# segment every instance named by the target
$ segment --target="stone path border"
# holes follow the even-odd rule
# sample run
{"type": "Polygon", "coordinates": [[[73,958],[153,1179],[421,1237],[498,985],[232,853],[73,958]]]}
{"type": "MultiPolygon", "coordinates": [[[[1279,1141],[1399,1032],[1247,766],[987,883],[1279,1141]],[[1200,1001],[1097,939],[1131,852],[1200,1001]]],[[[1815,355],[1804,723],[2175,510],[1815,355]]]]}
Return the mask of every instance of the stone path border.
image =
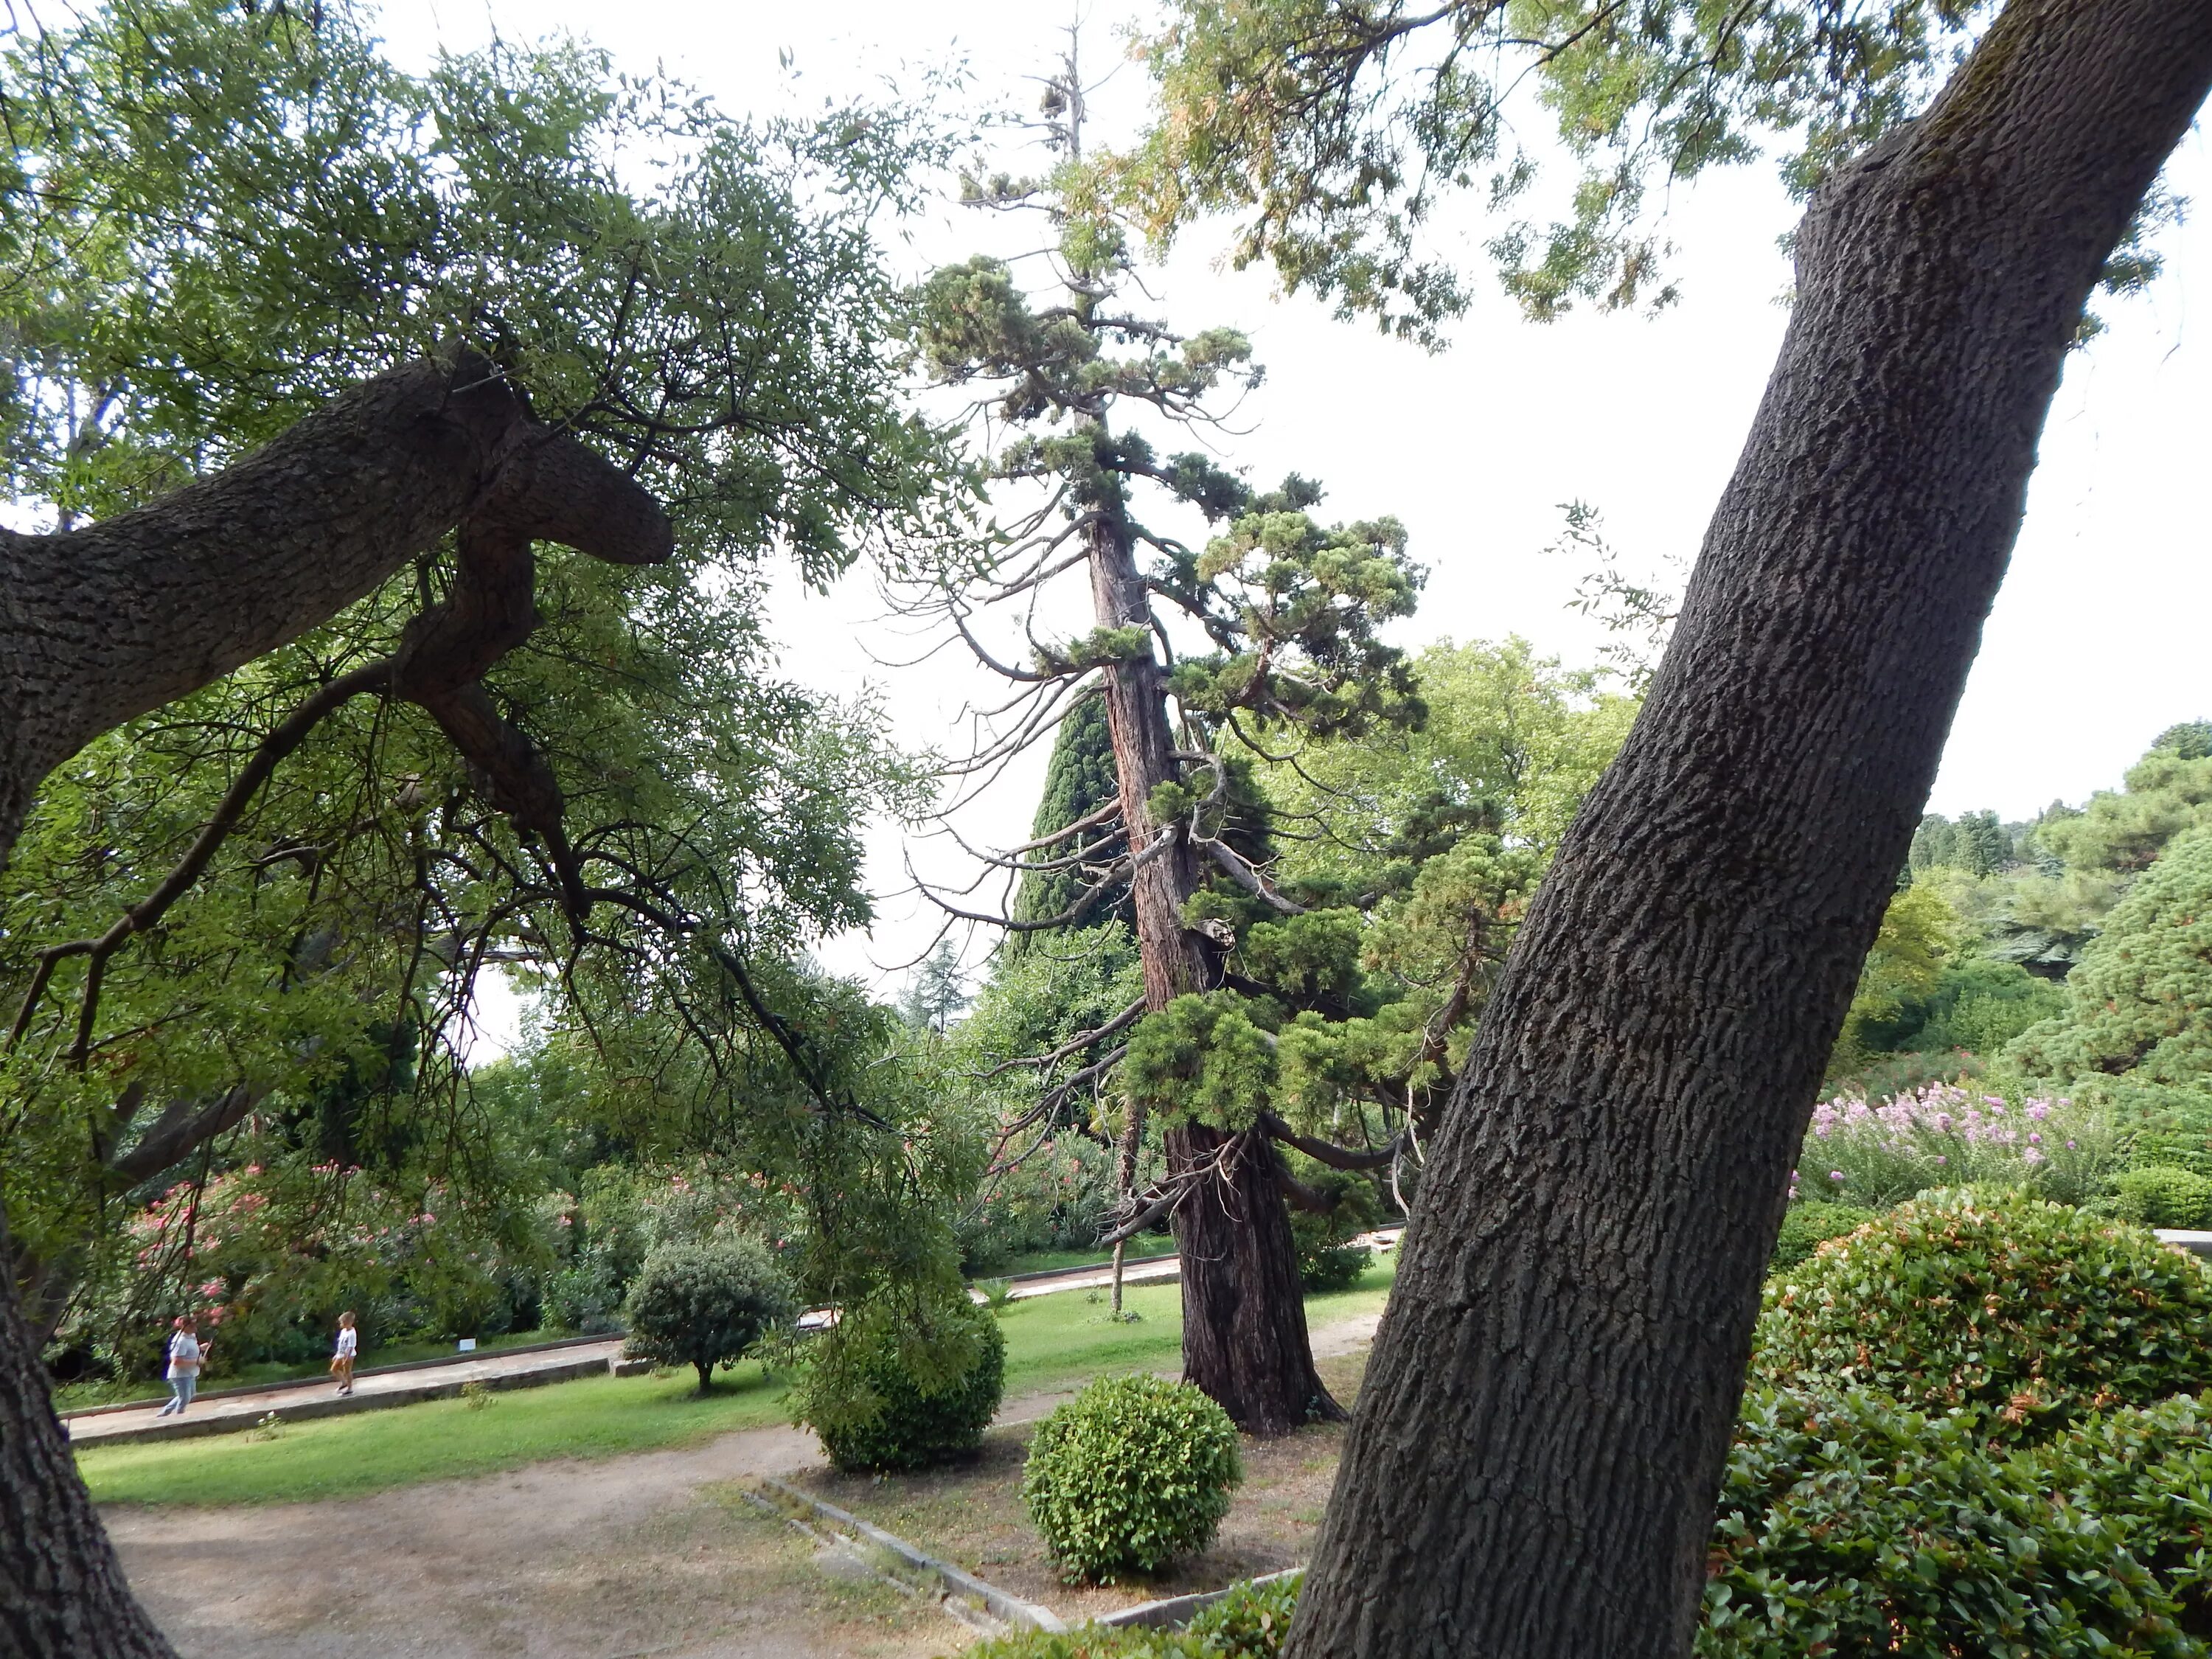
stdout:
{"type": "Polygon", "coordinates": [[[1068,1626],[1049,1609],[1013,1595],[823,1500],[818,1499],[775,1477],[762,1476],[754,1481],[746,1494],[756,1503],[817,1536],[823,1528],[848,1543],[848,1552],[872,1571],[901,1588],[932,1589],[951,1615],[990,1635],[1017,1628],[1063,1632],[1068,1626]],[[869,1555],[872,1551],[898,1564],[890,1571],[869,1555]]]}
{"type": "MultiPolygon", "coordinates": [[[[1062,1632],[1070,1626],[1048,1607],[1023,1600],[840,1508],[775,1477],[762,1476],[750,1485],[745,1494],[757,1505],[782,1517],[817,1541],[837,1548],[878,1577],[909,1593],[933,1594],[950,1615],[990,1635],[1017,1628],[1062,1632]]],[[[1116,1611],[1091,1622],[1109,1627],[1177,1628],[1235,1591],[1234,1586],[1159,1599],[1116,1611]]],[[[1251,1580],[1252,1583],[1271,1583],[1304,1571],[1303,1565],[1251,1580]]]]}

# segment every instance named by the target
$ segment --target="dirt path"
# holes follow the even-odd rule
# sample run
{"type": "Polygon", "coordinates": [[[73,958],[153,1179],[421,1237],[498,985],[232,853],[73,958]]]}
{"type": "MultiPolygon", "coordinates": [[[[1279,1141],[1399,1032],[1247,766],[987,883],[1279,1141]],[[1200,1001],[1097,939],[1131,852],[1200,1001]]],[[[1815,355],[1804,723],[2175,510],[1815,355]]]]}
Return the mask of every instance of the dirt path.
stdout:
{"type": "MultiPolygon", "coordinates": [[[[823,1572],[804,1540],[738,1496],[745,1477],[817,1468],[821,1456],[811,1436],[793,1428],[740,1431],[697,1449],[541,1464],[503,1475],[416,1486],[339,1502],[218,1509],[111,1509],[105,1516],[133,1585],[185,1659],[356,1659],[364,1652],[400,1659],[477,1659],[527,1655],[532,1659],[915,1659],[955,1651],[972,1638],[944,1614],[872,1583],[823,1572]]],[[[1315,1331],[1317,1357],[1353,1352],[1372,1338],[1372,1315],[1315,1331]]],[[[1009,1401],[1000,1421],[1030,1421],[1068,1396],[1062,1392],[1009,1401]]]]}

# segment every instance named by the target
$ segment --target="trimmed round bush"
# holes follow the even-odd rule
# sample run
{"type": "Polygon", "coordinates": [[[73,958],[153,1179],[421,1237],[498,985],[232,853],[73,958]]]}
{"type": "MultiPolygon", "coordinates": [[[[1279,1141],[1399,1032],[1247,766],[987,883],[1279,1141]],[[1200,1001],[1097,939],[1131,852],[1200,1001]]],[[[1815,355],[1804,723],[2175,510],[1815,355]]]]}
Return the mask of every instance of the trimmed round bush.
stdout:
{"type": "Polygon", "coordinates": [[[2021,1195],[1954,1191],[1929,1194],[1889,1212],[1769,1282],[1753,1366],[1753,1383],[1779,1388],[1814,1382],[1878,1390],[1917,1410],[1970,1409],[1984,1417],[1982,1432],[2023,1441],[2056,1429],[2090,1410],[2151,1403],[2212,1382],[2212,1273],[2197,1259],[2163,1245],[2148,1231],[2021,1195]]]}
{"type": "Polygon", "coordinates": [[[663,1365],[690,1364],[697,1370],[701,1394],[709,1390],[714,1366],[731,1367],[766,1334],[789,1322],[796,1311],[790,1282],[768,1250],[754,1239],[733,1238],[708,1243],[665,1245],[647,1255],[629,1293],[625,1308],[630,1328],[624,1352],[663,1365]]]}
{"type": "Polygon", "coordinates": [[[1814,1255],[1819,1246],[1830,1239],[1847,1236],[1876,1218],[1877,1212],[1852,1205],[1820,1202],[1793,1204],[1786,1212],[1769,1266],[1769,1273],[1783,1272],[1798,1266],[1814,1255]]]}
{"type": "Polygon", "coordinates": [[[2212,1477],[2204,1415],[2192,1399],[2106,1414],[2024,1452],[1991,1449],[1973,1412],[1924,1417],[1875,1393],[1768,1392],[1748,1396],[1723,1484],[1709,1554],[1703,1616],[1694,1650],[1699,1659],[1773,1659],[1811,1653],[1949,1659],[1966,1654],[2017,1659],[2203,1659],[2205,1600],[2201,1559],[2212,1477]]]}
{"type": "Polygon", "coordinates": [[[1237,1432],[1224,1410],[1194,1387],[1139,1375],[1096,1381],[1045,1419],[1032,1440],[1024,1473],[1023,1498],[1030,1516],[1065,1574],[1073,1581],[1111,1583],[1119,1572],[1154,1571],[1175,1557],[1200,1551],[1211,1541],[1242,1476],[1237,1432]]]}
{"type": "Polygon", "coordinates": [[[849,1357],[834,1380],[818,1377],[810,1388],[808,1416],[833,1464],[842,1470],[898,1471],[925,1468],[975,1449],[1003,1395],[1005,1338],[996,1319],[963,1300],[943,1315],[974,1339],[974,1363],[956,1376],[925,1383],[903,1351],[896,1331],[884,1330],[849,1357]]]}

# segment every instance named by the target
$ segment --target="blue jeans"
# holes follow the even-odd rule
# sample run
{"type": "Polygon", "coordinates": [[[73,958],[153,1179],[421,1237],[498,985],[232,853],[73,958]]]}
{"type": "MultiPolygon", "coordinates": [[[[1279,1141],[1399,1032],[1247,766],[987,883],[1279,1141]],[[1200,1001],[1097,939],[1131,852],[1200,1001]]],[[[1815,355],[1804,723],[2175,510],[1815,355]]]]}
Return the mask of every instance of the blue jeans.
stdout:
{"type": "Polygon", "coordinates": [[[158,1415],[166,1416],[173,1413],[181,1413],[193,1399],[197,1382],[197,1375],[185,1375],[167,1378],[172,1395],[172,1400],[162,1407],[158,1415]]]}

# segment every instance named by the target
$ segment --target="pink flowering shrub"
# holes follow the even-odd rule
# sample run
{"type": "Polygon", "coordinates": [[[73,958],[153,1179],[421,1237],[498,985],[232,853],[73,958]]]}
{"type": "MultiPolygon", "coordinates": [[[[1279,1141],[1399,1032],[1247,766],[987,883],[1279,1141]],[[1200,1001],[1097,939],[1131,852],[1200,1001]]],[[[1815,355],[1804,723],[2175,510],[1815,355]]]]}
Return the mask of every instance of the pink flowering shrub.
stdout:
{"type": "Polygon", "coordinates": [[[2110,1114],[2062,1097],[2011,1099],[1966,1085],[1936,1083],[1879,1104],[1846,1095],[1816,1106],[1793,1179],[1793,1196],[1802,1200],[1837,1201],[1879,1209],[1930,1189],[1973,1185],[2023,1189],[2057,1201],[2078,1204],[2102,1191],[2121,1161],[2110,1114]]]}

